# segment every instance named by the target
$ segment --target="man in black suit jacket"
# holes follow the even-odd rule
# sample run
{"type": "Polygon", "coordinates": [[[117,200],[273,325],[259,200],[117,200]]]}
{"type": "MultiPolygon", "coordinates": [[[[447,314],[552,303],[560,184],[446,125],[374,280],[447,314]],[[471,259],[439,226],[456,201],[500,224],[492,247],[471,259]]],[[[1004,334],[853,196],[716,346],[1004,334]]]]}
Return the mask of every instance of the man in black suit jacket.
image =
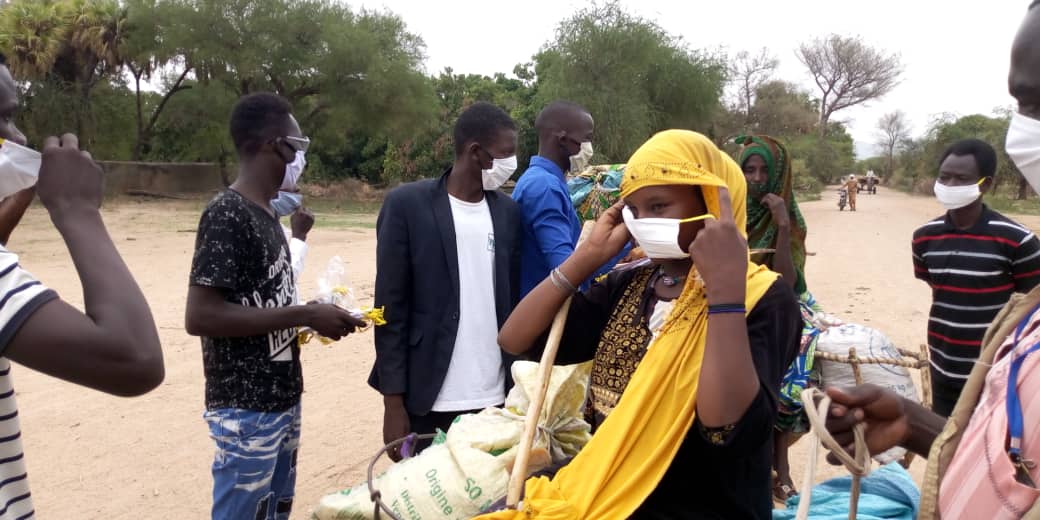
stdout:
{"type": "Polygon", "coordinates": [[[516,169],[517,126],[505,112],[491,104],[477,102],[460,116],[454,128],[455,162],[441,177],[405,184],[388,193],[377,220],[377,271],[375,289],[375,306],[385,306],[387,325],[375,329],[376,360],[368,383],[384,396],[384,439],[387,443],[411,433],[432,433],[438,428],[445,431],[457,415],[503,404],[512,359],[498,347],[497,332],[519,299],[520,216],[515,202],[497,189],[516,169]]]}

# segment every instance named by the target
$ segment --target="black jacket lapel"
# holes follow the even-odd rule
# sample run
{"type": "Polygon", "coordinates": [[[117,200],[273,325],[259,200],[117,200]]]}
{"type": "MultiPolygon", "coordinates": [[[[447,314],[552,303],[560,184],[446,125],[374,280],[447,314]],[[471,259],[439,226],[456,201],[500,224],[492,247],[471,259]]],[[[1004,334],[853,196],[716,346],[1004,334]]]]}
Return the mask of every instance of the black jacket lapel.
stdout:
{"type": "Polygon", "coordinates": [[[459,268],[457,244],[451,207],[446,185],[446,177],[450,171],[450,167],[435,185],[432,194],[432,205],[437,228],[440,235],[452,284],[452,288],[457,297],[460,291],[459,268]]]}

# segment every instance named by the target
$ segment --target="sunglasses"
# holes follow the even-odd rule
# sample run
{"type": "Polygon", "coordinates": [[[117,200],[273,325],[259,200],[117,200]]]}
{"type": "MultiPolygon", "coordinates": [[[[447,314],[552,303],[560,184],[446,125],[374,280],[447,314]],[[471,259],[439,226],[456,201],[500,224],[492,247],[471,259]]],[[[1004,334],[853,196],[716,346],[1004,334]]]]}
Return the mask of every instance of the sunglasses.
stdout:
{"type": "Polygon", "coordinates": [[[302,152],[306,152],[308,150],[310,143],[310,139],[306,137],[299,137],[287,136],[283,138],[294,150],[302,152]]]}

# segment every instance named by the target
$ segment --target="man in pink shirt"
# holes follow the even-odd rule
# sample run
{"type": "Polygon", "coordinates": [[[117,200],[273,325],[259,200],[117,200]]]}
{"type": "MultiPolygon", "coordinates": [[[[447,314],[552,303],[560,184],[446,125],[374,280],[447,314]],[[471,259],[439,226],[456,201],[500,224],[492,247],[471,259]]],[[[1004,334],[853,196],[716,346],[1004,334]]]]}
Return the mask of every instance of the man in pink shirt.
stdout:
{"type": "MultiPolygon", "coordinates": [[[[865,422],[867,443],[871,454],[899,445],[929,459],[923,488],[920,518],[983,518],[992,519],[1040,517],[1040,469],[1035,462],[1040,461],[1040,287],[1026,295],[1016,294],[991,325],[983,341],[983,351],[948,421],[921,406],[871,384],[848,389],[827,389],[833,402],[827,427],[837,441],[851,451],[853,424],[865,422]]],[[[1005,149],[1034,190],[1040,188],[1040,0],[1033,0],[1013,44],[1008,89],[1018,102],[1018,112],[1012,116],[1005,149]]]]}

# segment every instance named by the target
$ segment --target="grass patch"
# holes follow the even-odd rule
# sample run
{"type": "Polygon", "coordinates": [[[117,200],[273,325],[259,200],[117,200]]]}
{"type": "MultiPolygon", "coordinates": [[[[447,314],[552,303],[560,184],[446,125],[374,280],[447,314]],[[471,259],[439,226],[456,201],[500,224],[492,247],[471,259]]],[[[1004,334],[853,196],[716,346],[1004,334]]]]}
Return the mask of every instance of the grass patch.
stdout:
{"type": "Polygon", "coordinates": [[[1013,213],[1036,216],[1040,216],[1040,198],[1035,197],[1024,200],[1016,200],[1010,197],[996,196],[986,196],[985,201],[990,207],[999,212],[1006,213],[1013,213]]]}
{"type": "Polygon", "coordinates": [[[356,201],[327,198],[307,197],[304,200],[304,205],[317,215],[322,214],[347,215],[377,215],[382,205],[382,202],[356,201]]]}
{"type": "MultiPolygon", "coordinates": [[[[316,213],[315,214],[315,228],[321,228],[325,229],[330,228],[340,229],[347,228],[376,229],[376,216],[374,213],[370,214],[316,213]]],[[[288,217],[283,221],[288,225],[288,217]]]]}
{"type": "Polygon", "coordinates": [[[822,199],[822,193],[818,192],[795,192],[795,198],[797,202],[805,202],[818,201],[822,199]]]}
{"type": "MultiPolygon", "coordinates": [[[[108,212],[108,218],[120,219],[145,225],[158,231],[171,232],[192,232],[196,229],[199,219],[210,199],[179,201],[140,199],[122,199],[117,201],[107,201],[105,207],[108,212]]],[[[376,221],[381,202],[360,202],[325,198],[309,197],[305,199],[306,207],[315,214],[315,228],[326,229],[375,229],[376,221]]],[[[289,217],[283,217],[281,221],[286,227],[291,227],[289,217]]]]}
{"type": "MultiPolygon", "coordinates": [[[[375,229],[377,215],[381,206],[381,202],[355,201],[331,198],[311,197],[305,197],[305,205],[315,214],[315,227],[325,229],[341,229],[348,228],[375,229]]],[[[288,219],[284,221],[288,224],[288,219]]]]}

